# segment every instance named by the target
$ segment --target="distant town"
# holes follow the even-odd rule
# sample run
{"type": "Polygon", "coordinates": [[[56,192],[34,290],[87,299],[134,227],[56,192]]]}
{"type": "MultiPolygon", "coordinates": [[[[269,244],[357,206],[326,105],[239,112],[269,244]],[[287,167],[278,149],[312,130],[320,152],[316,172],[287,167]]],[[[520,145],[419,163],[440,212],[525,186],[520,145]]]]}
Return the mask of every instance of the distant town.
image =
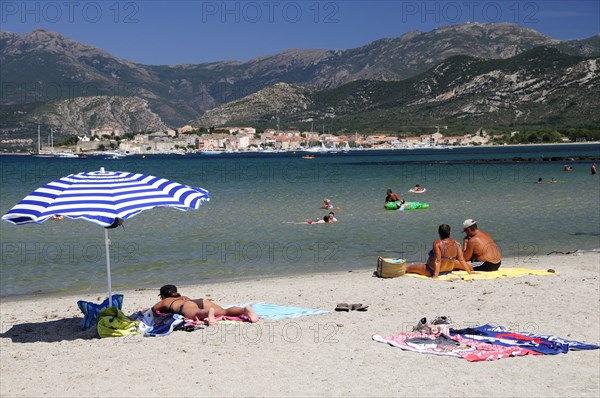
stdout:
{"type": "MultiPolygon", "coordinates": [[[[312,152],[330,152],[369,149],[395,149],[448,148],[458,146],[473,146],[499,144],[505,143],[506,139],[518,136],[519,132],[515,131],[509,134],[493,135],[480,128],[476,133],[457,136],[447,136],[441,133],[438,126],[435,133],[410,136],[379,134],[366,134],[338,135],[308,131],[267,129],[261,132],[251,127],[230,127],[210,129],[185,126],[160,132],[142,133],[126,133],[119,129],[108,128],[92,129],[88,135],[68,137],[55,144],[51,138],[45,139],[38,138],[39,144],[30,139],[3,139],[0,144],[17,145],[21,147],[38,147],[31,154],[75,156],[87,154],[109,153],[127,155],[132,154],[181,154],[201,152],[209,153],[303,151],[312,152]]],[[[551,132],[540,138],[541,142],[570,142],[571,140],[557,132],[551,132]]]]}

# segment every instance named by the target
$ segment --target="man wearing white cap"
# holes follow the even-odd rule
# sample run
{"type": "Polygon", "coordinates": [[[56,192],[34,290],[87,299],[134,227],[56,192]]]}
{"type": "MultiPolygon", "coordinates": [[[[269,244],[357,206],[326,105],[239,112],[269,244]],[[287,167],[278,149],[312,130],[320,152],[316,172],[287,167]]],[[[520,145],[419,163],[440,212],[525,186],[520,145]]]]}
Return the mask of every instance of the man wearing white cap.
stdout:
{"type": "Polygon", "coordinates": [[[477,222],[472,219],[468,219],[463,222],[463,227],[464,231],[467,236],[463,239],[463,256],[466,261],[470,261],[474,271],[497,271],[501,264],[501,253],[495,242],[490,235],[478,229],[477,222]]]}

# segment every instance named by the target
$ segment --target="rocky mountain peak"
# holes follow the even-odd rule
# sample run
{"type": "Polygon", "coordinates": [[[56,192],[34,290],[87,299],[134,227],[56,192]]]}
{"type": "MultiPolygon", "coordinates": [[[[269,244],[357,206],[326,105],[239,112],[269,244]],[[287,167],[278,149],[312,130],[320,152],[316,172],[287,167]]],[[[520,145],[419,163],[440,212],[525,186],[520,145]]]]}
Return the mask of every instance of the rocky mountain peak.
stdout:
{"type": "MultiPolygon", "coordinates": [[[[428,32],[410,31],[399,37],[377,40],[357,48],[341,50],[288,50],[273,55],[255,58],[247,62],[218,62],[189,65],[155,66],[137,64],[114,57],[100,49],[74,41],[57,33],[38,29],[23,35],[0,31],[0,79],[13,83],[0,99],[6,105],[41,101],[40,96],[21,92],[19,87],[40,87],[40,92],[59,82],[66,82],[63,95],[52,99],[94,95],[136,96],[148,100],[151,108],[170,124],[178,125],[197,118],[216,106],[243,98],[277,83],[284,82],[313,90],[331,89],[358,80],[401,81],[420,74],[452,56],[460,55],[488,59],[505,59],[542,45],[555,46],[570,54],[589,57],[600,54],[600,36],[587,39],[561,42],[527,28],[512,24],[493,24],[472,23],[446,26],[428,32]]],[[[288,92],[289,87],[277,86],[283,92],[288,92]]]]}
{"type": "Polygon", "coordinates": [[[304,111],[311,105],[310,91],[301,86],[284,83],[278,83],[263,89],[239,100],[233,101],[213,110],[207,111],[195,124],[206,126],[218,126],[222,125],[226,122],[234,123],[238,120],[250,121],[263,120],[273,120],[282,116],[304,111]]]}

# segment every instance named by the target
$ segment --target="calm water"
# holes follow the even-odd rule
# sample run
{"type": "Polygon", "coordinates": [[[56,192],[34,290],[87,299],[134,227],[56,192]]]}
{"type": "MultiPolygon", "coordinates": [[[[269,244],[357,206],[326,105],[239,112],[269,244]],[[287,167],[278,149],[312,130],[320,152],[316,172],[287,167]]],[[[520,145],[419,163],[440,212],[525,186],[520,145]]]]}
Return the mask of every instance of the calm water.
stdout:
{"type": "MultiPolygon", "coordinates": [[[[447,150],[363,151],[346,154],[317,155],[316,159],[302,159],[301,154],[150,156],[111,160],[92,158],[85,160],[2,156],[0,160],[1,185],[0,210],[3,214],[30,192],[49,181],[73,173],[100,169],[139,172],[160,176],[209,190],[211,199],[197,211],[182,212],[172,209],[157,209],[146,211],[127,221],[124,228],[110,230],[113,290],[159,286],[165,283],[199,283],[203,281],[365,268],[374,268],[377,256],[403,257],[411,261],[423,260],[437,234],[437,225],[448,222],[453,228],[453,237],[460,238],[460,225],[465,218],[475,218],[482,229],[493,234],[506,258],[514,258],[520,266],[533,266],[534,256],[543,256],[550,252],[600,248],[600,177],[590,175],[590,162],[568,162],[575,168],[573,172],[562,172],[563,162],[507,162],[514,157],[533,158],[569,156],[600,156],[600,145],[562,145],[558,146],[468,148],[447,150]],[[383,200],[388,186],[407,200],[430,203],[428,211],[383,211],[383,200]],[[319,209],[325,196],[342,209],[336,212],[339,223],[326,225],[293,224],[323,217],[327,211],[319,209]],[[425,194],[412,194],[407,191],[417,183],[428,188],[425,194]],[[547,182],[554,176],[559,183],[535,184],[540,176],[547,182]]],[[[38,293],[106,291],[106,266],[103,229],[89,222],[66,220],[21,226],[0,222],[1,249],[0,296],[9,296],[38,293]]]]}

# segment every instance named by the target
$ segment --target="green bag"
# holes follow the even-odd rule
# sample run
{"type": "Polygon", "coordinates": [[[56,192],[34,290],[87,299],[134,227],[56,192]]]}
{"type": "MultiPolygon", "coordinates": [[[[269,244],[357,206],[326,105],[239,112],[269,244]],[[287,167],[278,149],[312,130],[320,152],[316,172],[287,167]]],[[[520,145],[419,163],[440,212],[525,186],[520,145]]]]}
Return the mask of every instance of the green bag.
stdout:
{"type": "Polygon", "coordinates": [[[116,307],[112,306],[101,310],[98,317],[97,326],[98,333],[101,338],[110,337],[121,337],[130,335],[139,334],[138,328],[139,322],[136,321],[124,315],[122,311],[116,307]]]}

